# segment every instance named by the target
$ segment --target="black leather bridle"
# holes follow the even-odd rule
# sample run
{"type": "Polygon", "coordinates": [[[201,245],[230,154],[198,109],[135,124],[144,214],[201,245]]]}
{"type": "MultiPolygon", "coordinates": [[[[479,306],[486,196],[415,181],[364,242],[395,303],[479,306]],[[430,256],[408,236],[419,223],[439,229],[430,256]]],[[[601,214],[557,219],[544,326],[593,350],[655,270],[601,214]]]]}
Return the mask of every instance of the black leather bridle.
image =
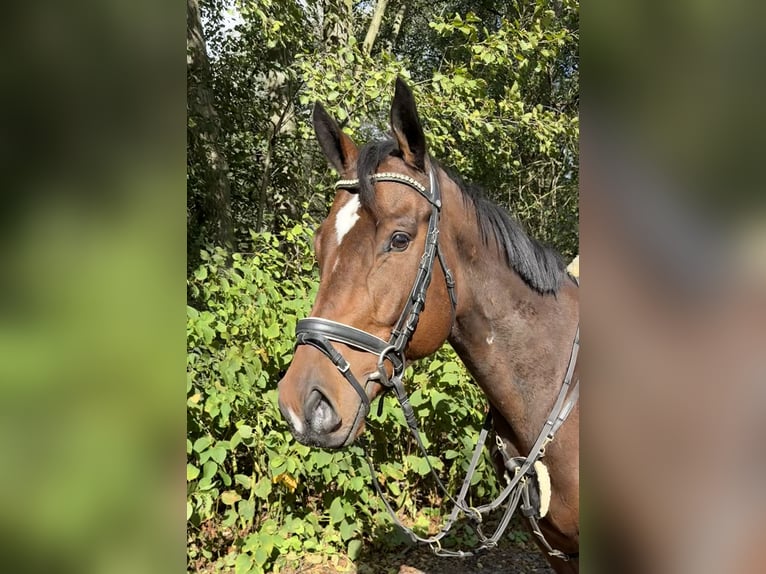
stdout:
{"type": "MultiPolygon", "coordinates": [[[[310,317],[298,321],[296,327],[296,345],[311,345],[328,357],[360,397],[360,405],[353,424],[343,444],[347,446],[353,442],[360,425],[370,411],[370,400],[365,387],[354,376],[348,363],[339,351],[332,345],[334,341],[378,356],[378,380],[386,389],[393,388],[400,394],[391,381],[398,380],[403,373],[406,365],[405,350],[417,327],[420,314],[424,308],[426,295],[433,273],[434,261],[438,259],[444,274],[451,305],[452,320],[454,321],[457,300],[453,275],[447,266],[439,246],[439,218],[442,205],[438,179],[433,166],[429,168],[429,190],[412,177],[388,171],[370,175],[372,182],[393,182],[403,184],[415,190],[430,203],[431,208],[424,250],[410,294],[388,341],[351,326],[320,317],[310,317]],[[389,378],[384,364],[387,359],[393,365],[393,376],[389,378]]],[[[360,179],[339,180],[335,185],[335,189],[344,189],[352,193],[359,193],[360,179]]]]}

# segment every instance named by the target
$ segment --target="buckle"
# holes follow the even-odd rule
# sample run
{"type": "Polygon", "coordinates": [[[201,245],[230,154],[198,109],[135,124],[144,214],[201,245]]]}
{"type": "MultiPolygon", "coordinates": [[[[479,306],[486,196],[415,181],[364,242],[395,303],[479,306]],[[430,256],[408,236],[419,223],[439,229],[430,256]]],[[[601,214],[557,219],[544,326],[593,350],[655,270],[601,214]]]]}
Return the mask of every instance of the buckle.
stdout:
{"type": "Polygon", "coordinates": [[[383,386],[390,388],[392,385],[385,369],[385,361],[389,355],[395,355],[399,360],[401,364],[401,368],[398,373],[396,367],[397,361],[390,359],[393,369],[393,376],[401,375],[404,370],[405,360],[403,354],[399,351],[395,345],[389,345],[382,350],[378,356],[377,367],[380,374],[380,381],[383,386]]]}

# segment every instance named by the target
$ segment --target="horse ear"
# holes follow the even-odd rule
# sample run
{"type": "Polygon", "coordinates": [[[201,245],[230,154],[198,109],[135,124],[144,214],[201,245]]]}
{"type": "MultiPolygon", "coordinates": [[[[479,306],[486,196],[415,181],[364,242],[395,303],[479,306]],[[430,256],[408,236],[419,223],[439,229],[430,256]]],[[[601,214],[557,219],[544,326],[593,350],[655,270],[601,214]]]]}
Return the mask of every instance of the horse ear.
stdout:
{"type": "Polygon", "coordinates": [[[313,123],[317,139],[325,155],[335,169],[341,174],[345,173],[355,163],[358,156],[358,148],[351,138],[344,133],[333,118],[329,115],[321,104],[317,102],[314,106],[313,113],[313,123]]]}
{"type": "Polygon", "coordinates": [[[396,81],[395,92],[391,112],[391,127],[406,162],[420,170],[425,172],[426,141],[418,115],[414,97],[410,89],[399,76],[396,81]]]}

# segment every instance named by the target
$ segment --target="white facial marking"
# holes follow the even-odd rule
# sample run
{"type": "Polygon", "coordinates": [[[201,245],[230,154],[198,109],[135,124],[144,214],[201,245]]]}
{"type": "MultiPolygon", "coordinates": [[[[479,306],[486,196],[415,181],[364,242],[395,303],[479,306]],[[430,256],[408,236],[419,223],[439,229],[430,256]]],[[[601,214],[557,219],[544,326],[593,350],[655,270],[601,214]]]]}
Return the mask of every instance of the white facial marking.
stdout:
{"type": "Polygon", "coordinates": [[[492,345],[494,341],[495,337],[495,335],[494,331],[492,331],[489,337],[486,338],[486,341],[488,345],[492,345]]]}
{"type": "Polygon", "coordinates": [[[287,407],[287,413],[291,420],[296,433],[301,434],[303,433],[304,429],[303,421],[293,412],[291,408],[287,407]]]}
{"type": "Polygon", "coordinates": [[[338,211],[335,223],[336,235],[339,246],[343,238],[352,228],[359,218],[360,201],[357,195],[353,195],[351,199],[338,211]]]}

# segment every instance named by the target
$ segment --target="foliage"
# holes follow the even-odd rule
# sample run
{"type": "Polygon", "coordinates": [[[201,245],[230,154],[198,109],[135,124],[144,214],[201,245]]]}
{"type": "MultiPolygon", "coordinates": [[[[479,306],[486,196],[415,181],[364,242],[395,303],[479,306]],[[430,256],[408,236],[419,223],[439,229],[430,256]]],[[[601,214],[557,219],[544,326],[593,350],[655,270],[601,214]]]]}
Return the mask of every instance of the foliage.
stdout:
{"type": "MultiPolygon", "coordinates": [[[[233,250],[199,247],[213,242],[205,222],[208,181],[195,130],[190,130],[188,169],[188,283],[187,334],[189,566],[211,565],[241,572],[274,571],[304,552],[356,555],[362,547],[401,543],[373,493],[359,446],[336,454],[302,447],[291,439],[276,405],[276,384],[292,357],[294,322],[308,313],[318,284],[308,239],[313,222],[325,216],[334,180],[316,144],[310,122],[312,103],[320,100],[359,144],[386,133],[394,79],[403,75],[414,89],[432,155],[468,180],[482,185],[491,199],[508,208],[538,238],[560,250],[567,260],[577,253],[579,6],[577,0],[498,2],[487,0],[391,1],[372,51],[361,48],[374,3],[342,0],[200,0],[211,71],[209,90],[219,119],[218,140],[227,165],[234,238],[233,250]]],[[[439,468],[454,490],[479,429],[484,401],[450,348],[443,348],[431,359],[408,369],[412,398],[439,468]]],[[[407,434],[399,408],[389,401],[380,419],[372,416],[366,432],[383,486],[410,523],[424,529],[442,504],[407,434]]],[[[475,484],[477,498],[489,495],[497,488],[484,460],[475,484]]]]}
{"type": "MultiPolygon", "coordinates": [[[[252,252],[229,255],[221,249],[202,253],[203,261],[189,280],[187,386],[187,507],[190,569],[206,563],[244,573],[276,570],[308,553],[359,555],[363,541],[374,546],[403,544],[372,488],[360,445],[336,452],[307,448],[293,441],[277,408],[277,382],[291,359],[295,321],[308,314],[318,283],[310,248],[308,218],[277,236],[270,233],[252,234],[252,252]]],[[[454,490],[462,479],[483,418],[484,399],[451,350],[445,347],[431,360],[408,368],[406,380],[411,382],[411,400],[426,436],[433,463],[454,490]]],[[[366,430],[378,476],[394,506],[404,510],[401,517],[424,532],[442,503],[428,474],[427,464],[410,440],[401,411],[393,399],[386,400],[381,419],[371,416],[366,430]]],[[[483,460],[474,482],[475,502],[497,491],[489,460],[483,460]]]]}
{"type": "MultiPolygon", "coordinates": [[[[434,156],[469,180],[481,185],[492,199],[516,214],[534,236],[555,247],[568,259],[577,254],[578,184],[578,47],[579,3],[575,0],[536,0],[530,3],[449,1],[401,3],[391,2],[378,40],[369,55],[361,47],[372,4],[322,0],[276,2],[268,0],[229,4],[226,0],[204,1],[216,107],[220,116],[224,152],[228,161],[235,232],[241,247],[249,241],[249,229],[277,231],[301,218],[304,208],[316,218],[324,215],[331,197],[327,165],[314,140],[309,118],[314,101],[322,101],[358,143],[385,133],[395,76],[405,76],[413,87],[434,156]],[[401,32],[395,32],[392,20],[401,7],[407,8],[401,32]],[[222,16],[227,10],[236,15],[235,26],[226,34],[222,16]]],[[[191,222],[204,188],[195,155],[189,155],[189,209],[191,222]]],[[[190,225],[189,260],[196,266],[199,243],[208,240],[201,226],[190,225]]]]}

